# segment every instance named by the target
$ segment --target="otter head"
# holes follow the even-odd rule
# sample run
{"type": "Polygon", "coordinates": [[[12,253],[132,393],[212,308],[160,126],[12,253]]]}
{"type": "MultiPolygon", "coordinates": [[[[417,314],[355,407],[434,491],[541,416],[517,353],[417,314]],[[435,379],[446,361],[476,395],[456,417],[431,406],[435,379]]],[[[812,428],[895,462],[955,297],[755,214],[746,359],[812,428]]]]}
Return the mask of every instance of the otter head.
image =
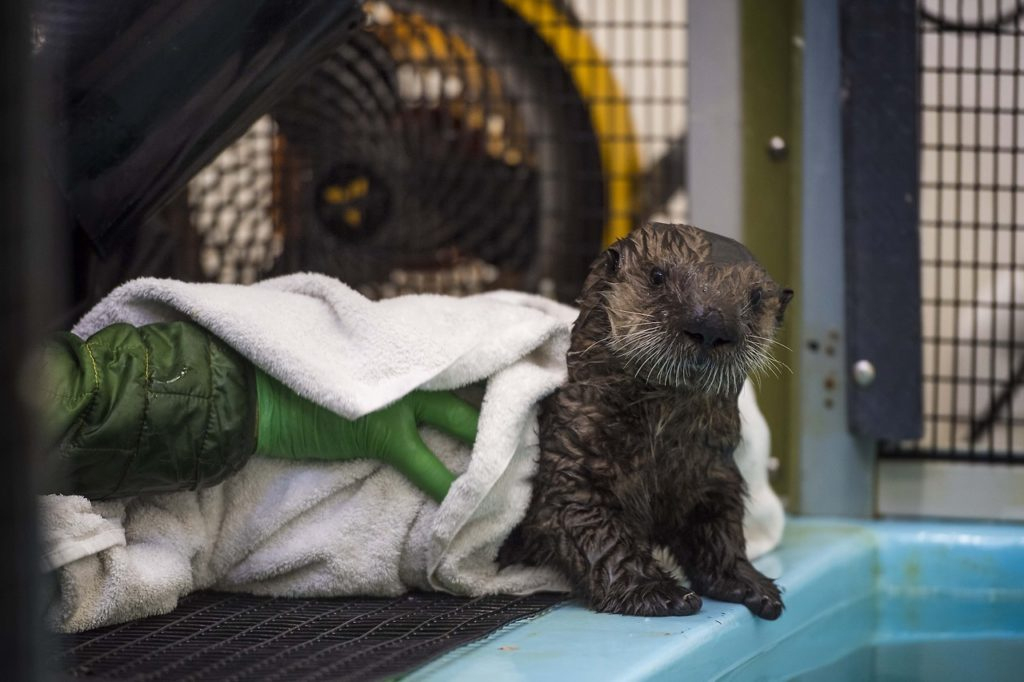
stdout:
{"type": "Polygon", "coordinates": [[[658,385],[684,387],[715,393],[738,392],[746,375],[775,368],[770,348],[793,292],[778,285],[741,243],[691,226],[652,223],[636,230],[610,247],[593,264],[580,302],[584,310],[604,310],[609,326],[603,342],[637,378],[658,385]]]}

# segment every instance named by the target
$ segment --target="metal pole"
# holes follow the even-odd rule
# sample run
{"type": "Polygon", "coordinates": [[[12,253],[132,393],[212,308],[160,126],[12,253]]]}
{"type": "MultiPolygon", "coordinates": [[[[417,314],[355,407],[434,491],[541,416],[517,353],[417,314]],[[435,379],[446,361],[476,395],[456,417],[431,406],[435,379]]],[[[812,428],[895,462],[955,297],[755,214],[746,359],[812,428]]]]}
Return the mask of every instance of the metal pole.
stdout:
{"type": "Polygon", "coordinates": [[[800,277],[803,291],[801,332],[795,348],[798,354],[798,448],[800,455],[800,513],[816,515],[870,516],[874,508],[874,470],[873,441],[850,434],[847,421],[847,380],[844,267],[845,258],[844,245],[839,7],[839,0],[816,0],[803,3],[801,202],[799,215],[802,223],[800,277]]]}

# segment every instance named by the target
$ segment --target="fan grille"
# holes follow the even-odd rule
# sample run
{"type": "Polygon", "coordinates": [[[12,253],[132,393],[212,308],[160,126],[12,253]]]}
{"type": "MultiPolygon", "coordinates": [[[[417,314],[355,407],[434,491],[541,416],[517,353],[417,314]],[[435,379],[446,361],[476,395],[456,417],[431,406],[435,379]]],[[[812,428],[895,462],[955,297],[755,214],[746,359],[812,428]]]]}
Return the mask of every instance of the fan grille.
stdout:
{"type": "Polygon", "coordinates": [[[572,299],[611,222],[632,225],[649,218],[684,221],[686,210],[683,169],[685,114],[685,3],[655,2],[618,9],[605,2],[537,2],[554,10],[527,21],[510,8],[524,4],[513,0],[395,0],[365,3],[366,26],[314,69],[263,119],[192,182],[188,194],[191,219],[200,236],[196,259],[206,280],[247,283],[272,275],[308,269],[336,276],[373,298],[420,292],[467,294],[490,288],[521,288],[572,299]],[[584,35],[594,40],[599,52],[570,49],[584,35]],[[611,128],[597,129],[601,118],[615,119],[611,128]],[[593,76],[602,71],[613,75],[612,82],[593,76]]]}

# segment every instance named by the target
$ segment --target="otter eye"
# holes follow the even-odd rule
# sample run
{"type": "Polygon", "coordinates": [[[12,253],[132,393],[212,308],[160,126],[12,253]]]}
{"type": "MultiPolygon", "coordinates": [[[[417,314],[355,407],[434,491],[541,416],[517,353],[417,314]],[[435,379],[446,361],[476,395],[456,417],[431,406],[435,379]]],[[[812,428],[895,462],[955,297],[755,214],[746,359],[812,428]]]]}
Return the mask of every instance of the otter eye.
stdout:
{"type": "Polygon", "coordinates": [[[650,273],[650,280],[653,285],[658,286],[662,285],[666,278],[666,276],[663,270],[659,268],[653,268],[650,273]]]}
{"type": "Polygon", "coordinates": [[[750,305],[757,305],[761,301],[763,294],[763,290],[760,288],[756,288],[751,291],[750,296],[750,305]]]}

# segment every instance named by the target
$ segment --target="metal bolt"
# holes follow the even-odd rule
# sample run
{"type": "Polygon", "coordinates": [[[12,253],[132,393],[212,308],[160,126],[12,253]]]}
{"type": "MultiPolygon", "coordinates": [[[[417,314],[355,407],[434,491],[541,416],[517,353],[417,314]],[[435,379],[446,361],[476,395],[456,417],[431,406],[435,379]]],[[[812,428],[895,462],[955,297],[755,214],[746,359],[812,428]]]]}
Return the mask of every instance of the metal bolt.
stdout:
{"type": "Polygon", "coordinates": [[[785,139],[777,135],[771,137],[768,142],[768,152],[770,157],[775,160],[780,160],[786,157],[788,149],[785,139]]]}
{"type": "Polygon", "coordinates": [[[871,361],[863,359],[854,363],[852,370],[854,380],[859,387],[868,387],[873,383],[876,377],[876,369],[871,361]]]}

